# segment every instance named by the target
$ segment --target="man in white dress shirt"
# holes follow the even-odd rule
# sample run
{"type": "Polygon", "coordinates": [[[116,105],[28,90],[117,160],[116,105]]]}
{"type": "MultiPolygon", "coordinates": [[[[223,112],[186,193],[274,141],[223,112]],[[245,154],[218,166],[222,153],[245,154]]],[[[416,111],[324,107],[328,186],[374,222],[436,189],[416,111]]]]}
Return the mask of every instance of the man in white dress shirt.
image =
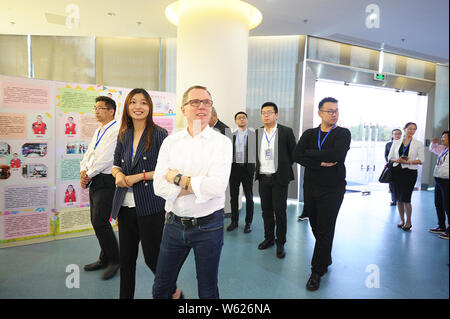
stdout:
{"type": "Polygon", "coordinates": [[[89,188],[90,207],[91,221],[101,249],[100,255],[98,260],[90,264],[84,266],[84,270],[89,271],[106,268],[102,278],[106,280],[114,276],[119,268],[119,252],[118,243],[113,230],[109,221],[115,189],[115,180],[111,174],[118,133],[120,125],[114,119],[116,107],[115,101],[105,96],[100,96],[96,98],[96,103],[94,109],[94,114],[97,120],[101,125],[95,132],[87,151],[84,156],[80,164],[80,184],[82,188],[89,188]]]}
{"type": "Polygon", "coordinates": [[[224,210],[225,194],[230,174],[232,158],[232,145],[230,139],[209,127],[208,123],[211,116],[212,100],[211,95],[205,87],[199,86],[192,86],[183,95],[181,110],[187,121],[188,125],[187,129],[173,134],[165,139],[160,149],[154,175],[154,188],[155,194],[165,199],[166,221],[160,251],[153,289],[153,295],[154,299],[171,298],[172,294],[170,290],[176,281],[180,270],[191,249],[194,250],[197,274],[199,299],[219,299],[218,282],[218,270],[223,241],[224,210]]]}

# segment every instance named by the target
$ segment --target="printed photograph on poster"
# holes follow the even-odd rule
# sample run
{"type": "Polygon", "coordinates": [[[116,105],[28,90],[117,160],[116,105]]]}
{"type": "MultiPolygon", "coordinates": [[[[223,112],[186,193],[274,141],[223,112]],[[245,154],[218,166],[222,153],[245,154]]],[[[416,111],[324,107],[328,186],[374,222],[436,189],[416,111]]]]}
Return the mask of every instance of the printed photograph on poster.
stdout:
{"type": "Polygon", "coordinates": [[[51,135],[51,121],[50,114],[48,113],[39,113],[35,115],[30,114],[29,116],[29,120],[28,122],[32,124],[30,125],[29,126],[29,132],[28,136],[32,138],[36,138],[49,139],[51,135]]]}
{"type": "Polygon", "coordinates": [[[66,137],[74,137],[77,133],[77,124],[75,120],[74,121],[74,116],[68,116],[65,122],[64,127],[64,133],[66,137]]]}
{"type": "Polygon", "coordinates": [[[27,164],[23,166],[22,173],[23,177],[27,179],[37,179],[46,178],[48,173],[48,170],[46,165],[42,164],[27,164]]]}
{"type": "Polygon", "coordinates": [[[87,151],[89,144],[86,142],[69,142],[66,144],[65,153],[67,155],[73,154],[78,155],[83,155],[87,151]]]}
{"type": "Polygon", "coordinates": [[[0,181],[8,179],[11,175],[11,169],[9,165],[0,165],[0,181]]]}
{"type": "Polygon", "coordinates": [[[43,157],[47,155],[47,143],[26,143],[22,145],[22,155],[29,158],[36,157],[43,157]]]}
{"type": "Polygon", "coordinates": [[[77,200],[76,196],[76,192],[75,188],[72,184],[68,184],[64,194],[64,203],[68,204],[71,203],[75,203],[77,200]]]}
{"type": "Polygon", "coordinates": [[[0,158],[5,157],[9,155],[10,155],[11,151],[11,147],[8,143],[0,141],[0,158]]]}
{"type": "Polygon", "coordinates": [[[24,159],[17,153],[13,153],[12,158],[9,160],[10,166],[13,169],[19,169],[22,165],[24,159]]]}

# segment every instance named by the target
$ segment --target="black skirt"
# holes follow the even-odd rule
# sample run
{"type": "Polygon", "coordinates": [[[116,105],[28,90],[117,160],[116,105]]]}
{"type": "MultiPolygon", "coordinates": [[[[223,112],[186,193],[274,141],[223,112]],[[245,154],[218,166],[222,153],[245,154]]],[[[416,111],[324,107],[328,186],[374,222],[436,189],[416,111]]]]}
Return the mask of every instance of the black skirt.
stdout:
{"type": "Polygon", "coordinates": [[[393,168],[393,180],[395,195],[395,200],[398,202],[403,202],[410,203],[413,190],[417,180],[417,170],[406,168],[402,168],[400,164],[393,168]]]}

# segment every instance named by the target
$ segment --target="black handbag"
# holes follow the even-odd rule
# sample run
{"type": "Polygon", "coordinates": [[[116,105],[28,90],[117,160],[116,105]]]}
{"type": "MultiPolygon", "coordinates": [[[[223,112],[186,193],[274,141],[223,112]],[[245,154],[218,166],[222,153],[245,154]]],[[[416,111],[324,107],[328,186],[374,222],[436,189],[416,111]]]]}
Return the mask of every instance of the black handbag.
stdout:
{"type": "Polygon", "coordinates": [[[392,182],[392,174],[393,164],[394,163],[390,162],[386,164],[379,178],[379,182],[382,183],[388,183],[392,182]]]}

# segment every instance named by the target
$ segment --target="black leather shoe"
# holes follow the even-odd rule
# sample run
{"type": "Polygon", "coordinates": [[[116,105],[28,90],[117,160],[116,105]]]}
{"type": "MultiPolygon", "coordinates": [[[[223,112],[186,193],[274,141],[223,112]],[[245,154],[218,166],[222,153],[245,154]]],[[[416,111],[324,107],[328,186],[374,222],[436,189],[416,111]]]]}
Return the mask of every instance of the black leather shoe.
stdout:
{"type": "Polygon", "coordinates": [[[285,257],[286,253],[285,255],[284,245],[278,245],[277,243],[277,254],[276,252],[277,257],[281,259],[285,257]]]}
{"type": "Polygon", "coordinates": [[[237,228],[238,227],[238,223],[233,221],[232,221],[230,225],[227,227],[227,231],[231,231],[237,228]]]}
{"type": "Polygon", "coordinates": [[[119,264],[111,264],[107,266],[105,271],[102,276],[103,281],[104,280],[107,280],[115,276],[120,267],[119,264]]]}
{"type": "Polygon", "coordinates": [[[320,285],[320,277],[321,277],[318,273],[314,272],[313,271],[306,285],[306,288],[310,291],[314,291],[319,289],[320,285]]]}
{"type": "Polygon", "coordinates": [[[252,227],[251,224],[246,224],[244,229],[244,233],[250,233],[252,231],[252,227]]]}
{"type": "Polygon", "coordinates": [[[99,260],[96,261],[96,262],[88,264],[83,267],[85,271],[94,271],[100,269],[106,268],[107,266],[106,264],[99,260]]]}
{"type": "Polygon", "coordinates": [[[269,240],[265,239],[264,241],[259,244],[258,249],[263,250],[268,248],[274,245],[274,240],[269,240]]]}

